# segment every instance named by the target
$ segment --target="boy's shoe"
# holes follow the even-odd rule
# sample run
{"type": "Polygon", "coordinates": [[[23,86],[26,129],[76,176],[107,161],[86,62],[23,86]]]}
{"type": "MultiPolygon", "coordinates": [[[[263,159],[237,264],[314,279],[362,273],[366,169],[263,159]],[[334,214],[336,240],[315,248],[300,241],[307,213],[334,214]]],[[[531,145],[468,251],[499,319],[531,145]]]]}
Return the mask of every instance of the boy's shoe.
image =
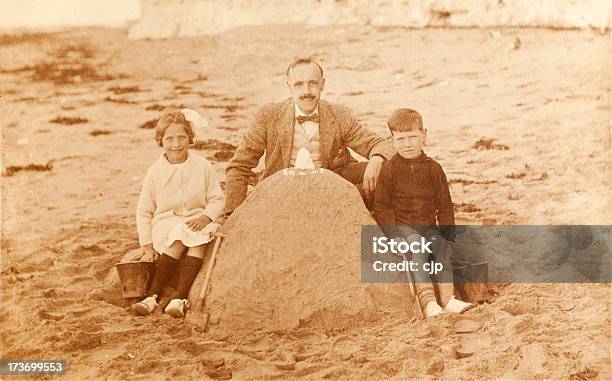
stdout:
{"type": "Polygon", "coordinates": [[[139,302],[132,305],[131,309],[133,313],[139,316],[145,316],[153,312],[157,304],[157,294],[152,296],[148,297],[139,302]]]}
{"type": "Polygon", "coordinates": [[[426,318],[437,316],[443,313],[444,311],[440,305],[438,305],[438,303],[434,301],[429,301],[426,305],[423,312],[426,318]]]}
{"type": "Polygon", "coordinates": [[[458,299],[453,296],[449,301],[445,307],[444,310],[451,313],[460,314],[467,311],[475,306],[474,304],[462,301],[458,299]]]}
{"type": "Polygon", "coordinates": [[[175,318],[185,318],[185,309],[189,307],[189,303],[188,303],[187,299],[174,299],[170,301],[165,309],[165,313],[166,313],[175,318]]]}

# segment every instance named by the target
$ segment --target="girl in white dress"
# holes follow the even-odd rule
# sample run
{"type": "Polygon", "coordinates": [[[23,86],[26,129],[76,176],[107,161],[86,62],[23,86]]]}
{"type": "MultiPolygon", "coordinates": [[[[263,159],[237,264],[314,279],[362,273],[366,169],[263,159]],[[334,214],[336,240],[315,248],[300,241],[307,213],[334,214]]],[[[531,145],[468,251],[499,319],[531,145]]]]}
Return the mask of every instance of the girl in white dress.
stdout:
{"type": "Polygon", "coordinates": [[[192,284],[202,264],[206,243],[211,241],[216,226],[213,222],[223,213],[225,199],[214,169],[208,160],[198,155],[190,153],[188,149],[194,142],[194,124],[204,120],[193,109],[165,111],[156,126],[155,139],[163,149],[161,156],[148,170],[144,179],[137,207],[137,225],[140,243],[144,254],[140,261],[151,261],[160,258],[147,298],[132,306],[133,312],[138,315],[149,315],[156,307],[158,299],[171,276],[178,270],[176,294],[163,311],[175,317],[183,317],[188,304],[186,299],[192,284]]]}

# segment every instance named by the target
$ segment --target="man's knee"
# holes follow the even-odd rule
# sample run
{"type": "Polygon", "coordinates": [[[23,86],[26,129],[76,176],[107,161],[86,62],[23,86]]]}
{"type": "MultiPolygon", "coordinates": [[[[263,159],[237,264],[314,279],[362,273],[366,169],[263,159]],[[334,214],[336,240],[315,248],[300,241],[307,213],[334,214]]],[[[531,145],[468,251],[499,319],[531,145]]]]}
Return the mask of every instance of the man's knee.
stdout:
{"type": "Polygon", "coordinates": [[[342,177],[348,181],[356,185],[362,184],[366,168],[368,163],[366,162],[351,162],[342,168],[341,168],[336,172],[342,177]]]}
{"type": "Polygon", "coordinates": [[[354,161],[348,163],[344,166],[333,171],[342,177],[356,186],[359,192],[366,207],[370,211],[372,211],[374,206],[374,199],[373,195],[367,196],[363,188],[363,179],[368,162],[360,162],[354,161]]]}

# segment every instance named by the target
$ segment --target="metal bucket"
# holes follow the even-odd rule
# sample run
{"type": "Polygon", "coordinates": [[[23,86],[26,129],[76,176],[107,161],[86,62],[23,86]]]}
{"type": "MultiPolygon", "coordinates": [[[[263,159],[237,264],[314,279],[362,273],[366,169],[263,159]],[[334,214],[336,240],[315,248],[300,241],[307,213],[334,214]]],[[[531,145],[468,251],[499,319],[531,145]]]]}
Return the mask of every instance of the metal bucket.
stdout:
{"type": "Polygon", "coordinates": [[[123,298],[138,298],[146,296],[146,294],[151,284],[155,271],[155,263],[151,262],[127,262],[125,263],[119,263],[115,265],[119,278],[121,286],[123,298]]]}
{"type": "Polygon", "coordinates": [[[488,262],[482,262],[480,263],[470,264],[454,268],[454,274],[455,282],[460,283],[488,283],[488,262]]]}
{"type": "Polygon", "coordinates": [[[455,291],[462,300],[477,303],[488,301],[492,300],[488,284],[488,262],[480,262],[482,263],[471,264],[454,268],[454,275],[455,291]]]}

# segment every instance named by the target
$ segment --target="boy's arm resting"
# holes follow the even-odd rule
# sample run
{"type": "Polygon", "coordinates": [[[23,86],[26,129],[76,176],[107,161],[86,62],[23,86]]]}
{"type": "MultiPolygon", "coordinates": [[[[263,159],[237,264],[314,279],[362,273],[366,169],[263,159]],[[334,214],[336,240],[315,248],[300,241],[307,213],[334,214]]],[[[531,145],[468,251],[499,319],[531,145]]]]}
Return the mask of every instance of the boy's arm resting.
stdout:
{"type": "Polygon", "coordinates": [[[438,165],[437,181],[437,190],[436,199],[437,219],[442,237],[448,241],[455,241],[455,221],[452,198],[451,197],[447,178],[442,167],[438,165]]]}
{"type": "Polygon", "coordinates": [[[155,185],[152,176],[147,172],[144,179],[137,205],[136,220],[140,246],[144,247],[152,244],[151,223],[156,206],[155,201],[155,185]]]}
{"type": "Polygon", "coordinates": [[[386,162],[382,167],[376,188],[375,194],[374,213],[375,220],[388,238],[392,238],[402,236],[400,228],[396,226],[397,224],[392,203],[392,166],[390,162],[386,162]]]}
{"type": "Polygon", "coordinates": [[[260,111],[257,116],[253,124],[249,126],[241,143],[235,152],[226,169],[226,178],[227,176],[225,210],[228,215],[245,200],[247,192],[248,183],[250,178],[255,175],[252,169],[256,167],[264,153],[266,146],[266,132],[264,111],[260,111]]]}
{"type": "Polygon", "coordinates": [[[204,214],[209,217],[211,221],[216,221],[223,213],[225,205],[225,196],[218,180],[216,172],[210,163],[208,163],[205,175],[206,177],[206,205],[204,209],[204,214]]]}

